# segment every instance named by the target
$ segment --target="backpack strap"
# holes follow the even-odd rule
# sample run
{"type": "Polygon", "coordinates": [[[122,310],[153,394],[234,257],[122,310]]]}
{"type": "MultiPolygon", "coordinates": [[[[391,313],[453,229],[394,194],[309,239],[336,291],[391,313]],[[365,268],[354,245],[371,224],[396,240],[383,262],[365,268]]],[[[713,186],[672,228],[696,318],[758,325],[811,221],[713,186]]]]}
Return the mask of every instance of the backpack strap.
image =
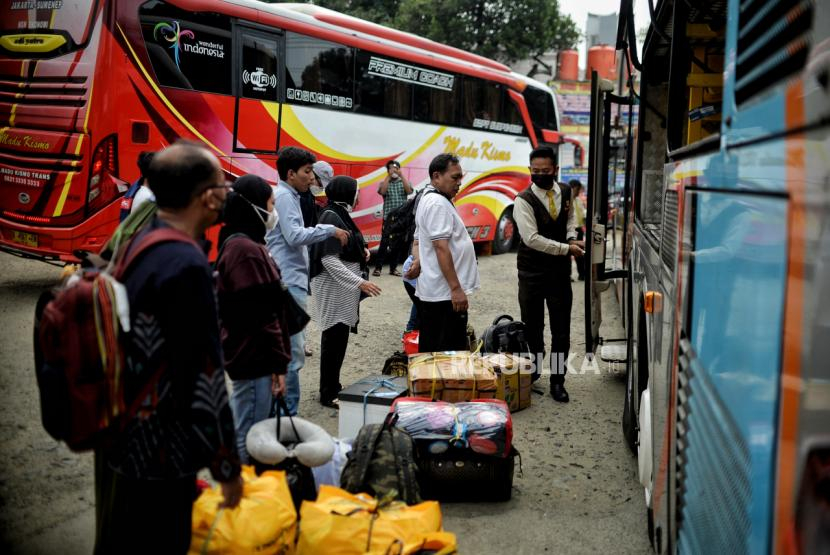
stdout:
{"type": "Polygon", "coordinates": [[[393,451],[395,462],[398,472],[398,481],[401,488],[400,494],[402,499],[408,504],[414,504],[420,502],[415,486],[417,479],[413,471],[414,460],[412,446],[412,439],[406,432],[395,428],[391,428],[393,451]]]}
{"type": "Polygon", "coordinates": [[[199,247],[195,240],[191,237],[183,232],[171,227],[163,227],[151,231],[132,240],[131,240],[115,265],[115,269],[112,274],[119,281],[131,266],[145,251],[158,244],[166,242],[183,242],[192,244],[197,250],[199,247]]]}
{"type": "Polygon", "coordinates": [[[499,324],[501,320],[506,320],[511,322],[514,320],[513,317],[507,314],[503,314],[498,316],[493,320],[492,325],[493,326],[495,326],[499,324]]]}
{"type": "Polygon", "coordinates": [[[358,444],[352,452],[355,453],[356,483],[362,485],[365,481],[373,456],[386,425],[382,424],[372,424],[368,429],[364,428],[359,435],[364,433],[368,436],[368,440],[363,444],[358,444]]]}

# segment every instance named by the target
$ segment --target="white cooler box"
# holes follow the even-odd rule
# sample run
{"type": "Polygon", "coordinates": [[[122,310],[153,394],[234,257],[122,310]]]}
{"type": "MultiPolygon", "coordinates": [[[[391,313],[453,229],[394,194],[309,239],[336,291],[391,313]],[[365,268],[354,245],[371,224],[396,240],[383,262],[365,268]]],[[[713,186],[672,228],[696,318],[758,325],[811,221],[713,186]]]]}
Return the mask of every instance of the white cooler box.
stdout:
{"type": "Polygon", "coordinates": [[[382,423],[389,411],[394,399],[407,395],[408,385],[407,377],[396,377],[379,375],[365,378],[358,382],[341,390],[338,396],[339,402],[339,424],[338,437],[343,438],[355,438],[363,424],[382,423]]]}

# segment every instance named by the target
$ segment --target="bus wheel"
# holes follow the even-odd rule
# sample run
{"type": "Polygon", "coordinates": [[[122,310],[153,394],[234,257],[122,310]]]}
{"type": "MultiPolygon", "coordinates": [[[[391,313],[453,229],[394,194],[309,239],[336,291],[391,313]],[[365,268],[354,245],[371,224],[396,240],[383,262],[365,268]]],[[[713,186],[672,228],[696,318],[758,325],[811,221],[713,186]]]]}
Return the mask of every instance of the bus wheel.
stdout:
{"type": "Polygon", "coordinates": [[[501,254],[510,251],[513,247],[518,234],[515,223],[512,217],[512,207],[508,207],[502,214],[498,221],[494,238],[492,242],[492,250],[493,254],[501,254]]]}

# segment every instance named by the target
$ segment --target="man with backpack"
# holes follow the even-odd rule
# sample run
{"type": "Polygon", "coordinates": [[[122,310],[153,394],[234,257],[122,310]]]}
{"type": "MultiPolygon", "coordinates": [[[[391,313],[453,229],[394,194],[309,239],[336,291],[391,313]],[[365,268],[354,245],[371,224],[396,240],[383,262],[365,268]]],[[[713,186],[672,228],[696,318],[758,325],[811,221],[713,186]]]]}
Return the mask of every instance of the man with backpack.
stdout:
{"type": "Polygon", "coordinates": [[[464,175],[458,158],[452,154],[445,153],[434,157],[429,166],[430,184],[426,188],[415,212],[418,244],[416,258],[407,276],[411,279],[417,277],[416,294],[420,301],[420,326],[419,345],[421,352],[429,352],[468,349],[467,325],[468,295],[480,288],[478,268],[473,243],[460,216],[451,201],[459,190],[464,175]]]}
{"type": "Polygon", "coordinates": [[[383,223],[381,241],[375,259],[374,276],[380,276],[384,262],[388,262],[390,275],[401,276],[397,269],[401,256],[400,241],[392,239],[389,225],[390,221],[389,217],[391,213],[401,208],[407,201],[407,196],[412,193],[413,189],[411,184],[401,172],[400,162],[393,160],[386,163],[387,175],[378,188],[378,192],[383,198],[383,223]]]}
{"type": "Polygon", "coordinates": [[[117,256],[130,256],[131,249],[142,249],[121,278],[129,300],[131,329],[121,344],[124,351],[123,396],[127,416],[108,442],[96,448],[96,554],[165,552],[186,553],[190,544],[192,504],[196,496],[196,472],[206,466],[221,485],[227,507],[237,506],[243,492],[232,417],[227,397],[212,272],[200,240],[206,229],[220,220],[227,192],[224,174],[217,158],[201,145],[179,142],[157,154],[150,166],[148,179],[158,206],[158,213],[117,256]],[[168,239],[143,249],[142,242],[163,231],[168,239]]]}
{"type": "Polygon", "coordinates": [[[544,310],[547,303],[551,330],[551,369],[550,389],[553,400],[564,403],[570,400],[564,384],[569,347],[570,317],[573,297],[570,278],[571,272],[570,256],[582,256],[584,243],[576,240],[575,220],[570,186],[556,182],[557,171],[556,152],[552,146],[540,146],[530,153],[531,185],[516,197],[513,214],[521,237],[517,258],[519,292],[518,297],[522,320],[526,326],[528,343],[536,359],[536,378],[542,368],[544,356],[544,310]]]}

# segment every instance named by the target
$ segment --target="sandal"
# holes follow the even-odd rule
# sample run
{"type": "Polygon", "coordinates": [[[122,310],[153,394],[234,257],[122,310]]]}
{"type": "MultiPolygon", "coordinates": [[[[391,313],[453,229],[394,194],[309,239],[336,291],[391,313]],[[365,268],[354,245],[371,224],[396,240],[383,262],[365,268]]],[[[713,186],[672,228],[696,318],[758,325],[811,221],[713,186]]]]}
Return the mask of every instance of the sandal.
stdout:
{"type": "Polygon", "coordinates": [[[325,401],[321,400],[320,402],[322,406],[339,410],[339,399],[334,399],[327,401],[325,401]]]}
{"type": "Polygon", "coordinates": [[[372,273],[373,276],[377,277],[381,276],[381,270],[379,269],[375,269],[372,273]]]}
{"type": "Polygon", "coordinates": [[[391,270],[389,273],[391,276],[402,277],[402,275],[396,268],[395,270],[391,270]]]}

